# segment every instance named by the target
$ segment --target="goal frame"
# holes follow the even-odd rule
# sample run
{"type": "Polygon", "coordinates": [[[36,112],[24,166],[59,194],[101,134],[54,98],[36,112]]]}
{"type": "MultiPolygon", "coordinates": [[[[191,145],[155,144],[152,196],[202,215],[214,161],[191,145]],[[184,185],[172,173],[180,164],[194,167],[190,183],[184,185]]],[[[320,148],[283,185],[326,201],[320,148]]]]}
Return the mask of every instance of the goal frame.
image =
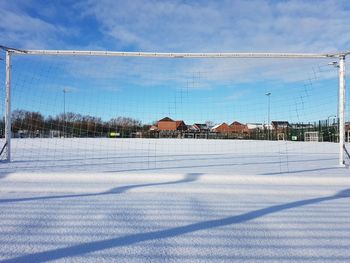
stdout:
{"type": "Polygon", "coordinates": [[[304,141],[307,142],[319,142],[320,140],[320,136],[318,135],[320,135],[318,131],[311,131],[313,132],[307,131],[309,132],[304,132],[304,141]],[[317,139],[318,140],[313,140],[313,139],[317,139]],[[317,135],[315,136],[312,135],[317,135]]]}
{"type": "Polygon", "coordinates": [[[72,50],[24,50],[3,46],[0,45],[0,49],[3,49],[6,53],[6,82],[5,113],[5,143],[2,148],[5,155],[5,160],[9,162],[11,161],[11,89],[12,68],[11,57],[14,55],[35,55],[76,56],[104,56],[127,57],[146,57],[169,58],[229,58],[233,59],[242,58],[251,58],[266,59],[270,58],[281,59],[338,59],[338,61],[333,61],[329,64],[337,66],[339,73],[339,107],[338,111],[339,119],[339,166],[345,167],[345,153],[344,149],[345,145],[345,62],[346,56],[350,54],[350,52],[326,53],[271,53],[267,52],[251,53],[238,52],[222,53],[178,53],[164,52],[160,53],[156,52],[131,52],[109,51],[94,51],[72,50]]]}

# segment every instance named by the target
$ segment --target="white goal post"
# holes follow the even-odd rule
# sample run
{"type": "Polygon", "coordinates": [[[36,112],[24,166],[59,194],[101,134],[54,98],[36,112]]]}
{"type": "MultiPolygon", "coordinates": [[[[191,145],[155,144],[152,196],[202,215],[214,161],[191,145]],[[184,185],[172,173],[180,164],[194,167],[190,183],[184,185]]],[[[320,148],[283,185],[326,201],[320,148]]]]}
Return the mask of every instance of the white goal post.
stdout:
{"type": "Polygon", "coordinates": [[[6,87],[5,110],[5,142],[1,150],[5,155],[4,160],[11,161],[11,66],[11,57],[15,55],[46,55],[65,56],[69,55],[74,56],[104,56],[127,57],[173,58],[223,58],[228,59],[249,58],[266,59],[270,58],[281,59],[337,59],[337,62],[332,61],[330,64],[336,65],[339,70],[339,107],[338,111],[339,117],[339,165],[343,167],[345,164],[345,155],[344,151],[345,143],[345,62],[346,56],[350,54],[350,52],[328,53],[243,53],[236,52],[230,53],[168,53],[146,52],[126,52],[104,51],[92,51],[70,50],[22,50],[1,46],[0,48],[6,52],[6,87]]]}

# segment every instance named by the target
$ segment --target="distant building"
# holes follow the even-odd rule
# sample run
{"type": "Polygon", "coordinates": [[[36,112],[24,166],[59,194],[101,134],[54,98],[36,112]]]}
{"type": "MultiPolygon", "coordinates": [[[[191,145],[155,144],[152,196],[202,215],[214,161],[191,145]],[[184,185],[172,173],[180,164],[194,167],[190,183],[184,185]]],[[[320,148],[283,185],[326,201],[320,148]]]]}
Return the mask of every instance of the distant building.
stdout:
{"type": "Polygon", "coordinates": [[[203,124],[195,123],[195,124],[187,126],[187,130],[185,134],[184,135],[185,138],[197,138],[206,139],[210,137],[215,137],[216,133],[214,132],[210,132],[210,129],[207,124],[203,124]]]}
{"type": "Polygon", "coordinates": [[[187,126],[184,121],[180,120],[176,121],[175,120],[176,126],[176,130],[180,131],[184,131],[187,130],[187,126]]]}
{"type": "MultiPolygon", "coordinates": [[[[249,131],[249,138],[252,139],[260,139],[258,140],[266,139],[266,132],[268,127],[265,125],[261,123],[248,123],[246,124],[249,131]]],[[[271,127],[270,128],[271,130],[271,127]]]]}
{"type": "Polygon", "coordinates": [[[196,126],[192,125],[187,125],[187,132],[195,133],[199,132],[199,130],[196,126]]]}
{"type": "Polygon", "coordinates": [[[264,130],[265,126],[261,123],[247,123],[247,125],[246,123],[247,127],[250,131],[259,130],[264,130]]]}
{"type": "Polygon", "coordinates": [[[208,132],[210,130],[208,126],[206,125],[208,124],[200,124],[196,123],[192,125],[192,129],[198,132],[208,132]]]}
{"type": "Polygon", "coordinates": [[[286,129],[290,127],[289,122],[287,121],[272,121],[271,123],[274,130],[278,131],[277,132],[286,130],[286,129]]]}
{"type": "Polygon", "coordinates": [[[157,126],[158,130],[161,131],[184,131],[188,128],[187,127],[184,121],[180,120],[175,121],[168,117],[166,117],[158,121],[157,126]]]}
{"type": "Polygon", "coordinates": [[[311,123],[307,124],[300,123],[296,123],[294,124],[290,124],[290,127],[294,129],[313,129],[315,126],[312,124],[311,123]]]}
{"type": "Polygon", "coordinates": [[[156,125],[152,125],[149,130],[152,131],[158,131],[158,127],[156,125]]]}
{"type": "Polygon", "coordinates": [[[163,130],[176,130],[176,122],[168,117],[166,117],[162,119],[157,122],[157,126],[158,130],[162,131],[163,130]]]}
{"type": "Polygon", "coordinates": [[[221,133],[229,133],[231,130],[230,126],[226,123],[222,123],[220,124],[216,125],[210,129],[212,130],[210,131],[221,133]]]}
{"type": "Polygon", "coordinates": [[[234,121],[233,123],[229,125],[230,128],[232,133],[244,134],[248,134],[249,132],[248,126],[237,121],[234,121]]]}
{"type": "Polygon", "coordinates": [[[273,128],[275,131],[275,135],[278,141],[279,140],[285,140],[287,137],[288,139],[288,134],[290,129],[290,125],[288,121],[272,121],[271,123],[273,128]]]}

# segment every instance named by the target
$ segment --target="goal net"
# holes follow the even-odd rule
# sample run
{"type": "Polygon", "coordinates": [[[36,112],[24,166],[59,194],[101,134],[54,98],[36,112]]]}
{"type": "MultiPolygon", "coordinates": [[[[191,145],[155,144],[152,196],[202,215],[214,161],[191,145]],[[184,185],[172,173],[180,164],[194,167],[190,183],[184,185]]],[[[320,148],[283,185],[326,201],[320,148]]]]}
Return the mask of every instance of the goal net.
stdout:
{"type": "Polygon", "coordinates": [[[1,72],[0,76],[1,86],[1,159],[7,159],[10,150],[11,162],[3,162],[1,166],[4,171],[22,170],[61,171],[100,171],[105,172],[158,170],[171,172],[176,171],[228,172],[237,171],[250,174],[271,174],[303,169],[307,171],[311,164],[322,167],[337,166],[339,162],[339,106],[339,87],[338,68],[328,63],[339,58],[301,58],[297,56],[288,60],[282,56],[275,58],[258,57],[242,58],[236,55],[228,56],[221,54],[198,54],[194,57],[183,54],[152,53],[74,52],[25,52],[10,50],[11,60],[9,63],[3,50],[0,56],[1,72]],[[10,106],[6,103],[6,62],[11,64],[10,106]],[[10,109],[11,119],[10,140],[6,136],[6,112],[10,109]],[[319,134],[323,134],[323,142],[319,142],[319,134]],[[304,141],[316,142],[305,145],[304,141]]]}

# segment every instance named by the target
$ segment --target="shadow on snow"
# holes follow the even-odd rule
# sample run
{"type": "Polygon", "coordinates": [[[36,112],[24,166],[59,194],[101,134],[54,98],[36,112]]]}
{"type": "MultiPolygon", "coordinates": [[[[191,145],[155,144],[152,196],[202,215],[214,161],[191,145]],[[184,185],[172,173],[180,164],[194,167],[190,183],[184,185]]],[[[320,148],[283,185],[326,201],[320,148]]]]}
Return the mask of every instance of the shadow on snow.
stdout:
{"type": "Polygon", "coordinates": [[[337,193],[336,195],[308,199],[272,206],[237,215],[219,219],[205,221],[182,226],[157,231],[153,231],[144,233],[140,233],[103,240],[90,242],[56,249],[24,255],[3,261],[4,262],[41,262],[72,257],[116,247],[121,247],[135,244],[146,241],[156,240],[170,238],[198,231],[237,224],[245,222],[271,214],[286,210],[333,200],[350,197],[350,188],[337,193]]]}
{"type": "Polygon", "coordinates": [[[153,186],[170,185],[175,184],[188,183],[196,181],[203,174],[199,173],[187,173],[183,179],[179,180],[166,182],[156,183],[129,185],[113,188],[107,191],[99,193],[78,194],[60,195],[46,196],[32,197],[24,198],[4,199],[0,199],[0,204],[5,203],[21,202],[41,200],[62,199],[70,198],[89,197],[108,195],[112,195],[124,193],[131,189],[136,188],[149,187],[153,186]]]}

